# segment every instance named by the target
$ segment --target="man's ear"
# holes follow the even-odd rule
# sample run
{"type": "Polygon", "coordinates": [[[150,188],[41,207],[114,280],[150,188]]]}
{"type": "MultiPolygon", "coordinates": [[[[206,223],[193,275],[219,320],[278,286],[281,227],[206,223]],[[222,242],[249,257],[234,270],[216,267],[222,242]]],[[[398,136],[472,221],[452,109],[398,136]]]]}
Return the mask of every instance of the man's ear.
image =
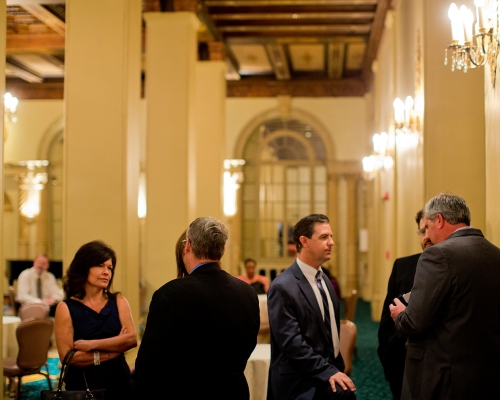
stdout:
{"type": "Polygon", "coordinates": [[[302,247],[306,247],[306,246],[308,239],[308,238],[304,236],[300,236],[299,239],[299,240],[302,245],[302,247]]]}
{"type": "Polygon", "coordinates": [[[445,221],[441,213],[436,215],[437,225],[439,229],[442,229],[444,226],[445,221]]]}

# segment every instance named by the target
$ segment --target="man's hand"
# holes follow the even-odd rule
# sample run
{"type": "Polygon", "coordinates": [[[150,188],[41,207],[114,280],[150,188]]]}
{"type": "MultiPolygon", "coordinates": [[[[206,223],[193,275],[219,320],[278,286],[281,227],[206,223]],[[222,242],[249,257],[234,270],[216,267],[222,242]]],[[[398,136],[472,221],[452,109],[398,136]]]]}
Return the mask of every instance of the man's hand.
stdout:
{"type": "Polygon", "coordinates": [[[329,382],[331,386],[333,392],[336,392],[336,384],[338,384],[343,390],[347,390],[348,388],[352,391],[353,391],[357,390],[354,384],[350,378],[345,374],[341,372],[338,372],[329,378],[329,382]]]}
{"type": "Polygon", "coordinates": [[[394,301],[395,305],[390,304],[389,307],[391,316],[394,321],[395,321],[398,315],[406,309],[406,307],[400,300],[396,298],[394,301]]]}

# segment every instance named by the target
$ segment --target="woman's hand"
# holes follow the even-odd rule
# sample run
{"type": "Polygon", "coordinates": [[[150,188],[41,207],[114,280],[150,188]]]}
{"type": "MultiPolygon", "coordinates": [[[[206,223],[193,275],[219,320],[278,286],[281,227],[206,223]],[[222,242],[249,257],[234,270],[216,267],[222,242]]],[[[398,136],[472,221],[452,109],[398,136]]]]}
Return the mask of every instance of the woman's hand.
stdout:
{"type": "Polygon", "coordinates": [[[74,342],[74,349],[78,351],[89,352],[94,350],[96,346],[96,344],[94,340],[78,340],[74,342]]]}

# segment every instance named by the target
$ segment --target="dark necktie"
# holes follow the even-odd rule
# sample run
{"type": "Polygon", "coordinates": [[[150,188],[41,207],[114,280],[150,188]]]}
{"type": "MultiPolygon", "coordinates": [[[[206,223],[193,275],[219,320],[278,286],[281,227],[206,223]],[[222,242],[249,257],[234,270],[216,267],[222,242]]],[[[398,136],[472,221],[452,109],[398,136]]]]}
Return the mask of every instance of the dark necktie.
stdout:
{"type": "Polygon", "coordinates": [[[37,280],[37,297],[40,299],[42,299],[42,290],[41,277],[39,276],[37,280]]]}
{"type": "Polygon", "coordinates": [[[321,281],[322,277],[322,271],[318,270],[318,271],[315,278],[316,280],[316,284],[318,288],[321,295],[323,305],[324,313],[324,322],[326,326],[329,336],[330,339],[333,340],[332,338],[331,321],[328,303],[327,297],[324,289],[323,288],[321,281]]]}

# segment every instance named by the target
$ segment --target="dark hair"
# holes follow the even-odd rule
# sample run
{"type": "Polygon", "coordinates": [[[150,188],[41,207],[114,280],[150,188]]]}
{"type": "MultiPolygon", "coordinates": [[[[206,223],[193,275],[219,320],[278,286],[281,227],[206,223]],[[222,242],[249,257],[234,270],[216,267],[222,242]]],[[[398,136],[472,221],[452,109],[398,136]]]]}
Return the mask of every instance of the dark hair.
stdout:
{"type": "Polygon", "coordinates": [[[222,222],[212,217],[200,217],[193,221],[189,226],[186,235],[190,242],[194,256],[198,259],[203,259],[217,261],[221,259],[224,253],[225,246],[228,236],[228,230],[222,222]]]}
{"type": "Polygon", "coordinates": [[[440,214],[443,216],[444,220],[453,225],[463,223],[470,227],[471,216],[470,211],[464,199],[448,192],[442,193],[434,197],[427,202],[424,208],[425,217],[432,221],[434,221],[437,215],[440,214]]]}
{"type": "Polygon", "coordinates": [[[246,268],[246,264],[249,262],[253,262],[256,266],[257,264],[257,263],[254,259],[250,258],[248,258],[244,260],[244,264],[246,268]]]}
{"type": "Polygon", "coordinates": [[[180,236],[177,241],[175,247],[175,251],[177,270],[177,278],[182,278],[188,275],[183,259],[183,250],[185,245],[186,233],[186,229],[180,236]]]}
{"type": "Polygon", "coordinates": [[[415,217],[415,220],[418,226],[419,229],[420,227],[420,222],[424,217],[424,209],[420,209],[417,213],[415,217]]]}
{"type": "Polygon", "coordinates": [[[329,220],[327,216],[322,214],[310,214],[297,222],[293,229],[292,235],[296,247],[297,253],[300,253],[302,246],[300,239],[301,236],[304,236],[308,238],[311,238],[314,232],[315,224],[318,223],[329,223],[329,220]]]}
{"type": "Polygon", "coordinates": [[[66,273],[63,285],[66,299],[73,297],[79,299],[83,299],[86,293],[85,288],[85,284],[87,281],[90,268],[101,265],[106,261],[111,259],[113,267],[113,271],[107,288],[104,292],[104,296],[113,295],[117,293],[110,293],[110,290],[115,272],[116,264],[116,255],[113,249],[101,241],[92,241],[81,246],[76,253],[66,273]]]}

